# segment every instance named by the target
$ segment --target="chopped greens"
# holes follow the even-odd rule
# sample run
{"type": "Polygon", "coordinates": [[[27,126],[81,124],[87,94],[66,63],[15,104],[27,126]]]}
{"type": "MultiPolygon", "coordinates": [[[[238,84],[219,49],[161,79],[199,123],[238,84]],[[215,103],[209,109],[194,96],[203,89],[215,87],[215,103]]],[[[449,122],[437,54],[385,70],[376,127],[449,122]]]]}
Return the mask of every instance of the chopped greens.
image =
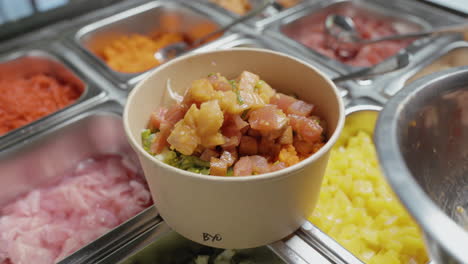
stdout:
{"type": "Polygon", "coordinates": [[[216,73],[212,73],[208,74],[208,78],[209,77],[216,75],[216,73]]]}
{"type": "Polygon", "coordinates": [[[230,80],[229,82],[233,90],[236,94],[238,103],[241,105],[244,104],[243,98],[241,97],[237,83],[235,80],[230,80]]]}
{"type": "Polygon", "coordinates": [[[141,138],[143,147],[149,154],[153,155],[153,153],[151,151],[151,145],[155,138],[156,133],[152,133],[150,129],[145,129],[141,134],[141,138]]]}
{"type": "Polygon", "coordinates": [[[150,129],[146,129],[141,132],[142,142],[143,148],[150,154],[161,160],[169,165],[185,170],[196,173],[208,175],[209,173],[210,163],[199,158],[195,156],[190,156],[184,155],[176,151],[172,150],[167,150],[160,154],[156,155],[151,152],[151,145],[154,140],[156,133],[152,133],[150,129]]]}
{"type": "Polygon", "coordinates": [[[192,172],[202,174],[208,175],[209,173],[210,163],[206,161],[204,161],[199,158],[195,156],[190,156],[184,155],[176,151],[167,151],[169,152],[173,152],[165,158],[164,162],[175,167],[192,172]]]}
{"type": "Polygon", "coordinates": [[[237,90],[238,89],[237,84],[235,80],[229,80],[229,84],[231,85],[233,90],[237,90]]]}
{"type": "Polygon", "coordinates": [[[259,81],[258,81],[254,87],[254,91],[255,91],[257,92],[260,88],[262,86],[265,84],[265,81],[261,80],[259,81]]]}
{"type": "Polygon", "coordinates": [[[243,111],[241,115],[241,117],[244,121],[246,119],[250,109],[247,109],[243,111]]]}

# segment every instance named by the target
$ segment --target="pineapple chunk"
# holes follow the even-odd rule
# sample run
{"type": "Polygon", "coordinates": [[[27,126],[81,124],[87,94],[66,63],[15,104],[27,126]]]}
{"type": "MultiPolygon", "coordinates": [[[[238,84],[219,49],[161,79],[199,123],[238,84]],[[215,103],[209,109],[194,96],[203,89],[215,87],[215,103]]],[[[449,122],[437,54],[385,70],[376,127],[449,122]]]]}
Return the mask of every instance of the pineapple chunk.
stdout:
{"type": "Polygon", "coordinates": [[[205,102],[210,100],[214,97],[215,93],[215,91],[211,83],[208,79],[204,78],[206,79],[201,79],[193,81],[188,93],[189,98],[197,102],[205,102]]]}
{"type": "Polygon", "coordinates": [[[220,108],[218,101],[212,101],[206,102],[201,104],[199,112],[199,117],[202,117],[197,119],[197,132],[200,137],[209,136],[217,133],[221,127],[223,123],[224,119],[223,113],[220,108]]]}
{"type": "Polygon", "coordinates": [[[255,89],[257,93],[262,99],[265,104],[269,104],[270,102],[270,98],[275,95],[275,91],[271,88],[271,86],[266,83],[267,82],[261,80],[255,85],[255,89]]]}
{"type": "Polygon", "coordinates": [[[167,140],[171,147],[185,155],[192,155],[197,150],[214,147],[225,143],[225,139],[219,131],[224,120],[223,113],[220,108],[217,100],[201,103],[200,109],[193,103],[182,120],[177,123],[167,140]]]}
{"type": "Polygon", "coordinates": [[[227,92],[218,91],[215,97],[218,101],[221,109],[226,112],[232,114],[241,114],[244,110],[248,109],[248,106],[244,104],[239,104],[237,94],[233,91],[225,91],[227,92]]]}
{"type": "Polygon", "coordinates": [[[180,120],[175,126],[173,130],[169,136],[167,140],[171,147],[175,149],[181,153],[185,155],[191,155],[198,146],[200,140],[198,136],[193,128],[185,124],[184,120],[180,120]]]}
{"type": "Polygon", "coordinates": [[[375,151],[370,136],[364,132],[352,133],[345,128],[342,134],[345,138],[332,151],[328,167],[323,181],[318,203],[312,215],[309,219],[321,229],[336,240],[366,263],[392,264],[397,263],[402,264],[406,263],[423,264],[427,263],[428,258],[420,231],[412,219],[395,197],[379,170],[375,151]]]}
{"type": "Polygon", "coordinates": [[[239,88],[241,90],[249,92],[253,92],[254,90],[255,85],[257,84],[260,79],[258,75],[252,73],[247,71],[243,71],[238,78],[239,88]]]}

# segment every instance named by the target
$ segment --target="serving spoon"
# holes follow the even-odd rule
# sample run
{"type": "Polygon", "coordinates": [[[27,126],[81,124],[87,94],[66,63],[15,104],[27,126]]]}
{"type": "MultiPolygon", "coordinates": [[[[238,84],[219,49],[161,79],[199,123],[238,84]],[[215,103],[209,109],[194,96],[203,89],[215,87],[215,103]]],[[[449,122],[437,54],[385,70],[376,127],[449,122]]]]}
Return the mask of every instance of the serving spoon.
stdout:
{"type": "Polygon", "coordinates": [[[468,19],[463,23],[455,24],[447,26],[438,27],[418,32],[392,35],[373,39],[362,39],[360,35],[357,31],[353,21],[351,17],[335,14],[329,14],[325,20],[325,29],[326,33],[333,37],[338,42],[342,42],[353,43],[361,45],[365,45],[391,40],[396,40],[425,37],[434,35],[450,33],[462,33],[468,30],[468,19]]]}
{"type": "MultiPolygon", "coordinates": [[[[274,0],[264,0],[260,6],[243,16],[241,16],[230,23],[224,26],[201,37],[192,42],[190,46],[195,47],[214,36],[218,34],[223,33],[236,25],[245,21],[263,12],[266,8],[274,3],[274,0]]],[[[155,52],[154,56],[158,61],[163,62],[167,60],[178,56],[190,50],[191,49],[186,42],[178,42],[164,47],[155,52]]]]}

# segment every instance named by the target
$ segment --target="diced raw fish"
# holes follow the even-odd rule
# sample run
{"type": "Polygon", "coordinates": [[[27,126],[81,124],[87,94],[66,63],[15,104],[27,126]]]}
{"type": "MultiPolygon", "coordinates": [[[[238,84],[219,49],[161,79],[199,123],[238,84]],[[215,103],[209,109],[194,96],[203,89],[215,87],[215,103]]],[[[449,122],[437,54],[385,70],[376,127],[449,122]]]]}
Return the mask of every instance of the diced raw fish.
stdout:
{"type": "Polygon", "coordinates": [[[86,160],[79,164],[71,175],[65,175],[61,181],[52,186],[46,186],[32,191],[1,209],[0,224],[0,263],[29,264],[48,264],[57,262],[139,212],[151,204],[151,196],[143,179],[134,169],[130,169],[124,163],[125,158],[118,156],[106,156],[90,160],[86,160]]]}
{"type": "Polygon", "coordinates": [[[292,129],[298,134],[299,138],[305,141],[313,144],[320,141],[321,135],[323,131],[322,127],[318,123],[317,121],[306,117],[290,114],[292,115],[288,115],[292,129]]]}

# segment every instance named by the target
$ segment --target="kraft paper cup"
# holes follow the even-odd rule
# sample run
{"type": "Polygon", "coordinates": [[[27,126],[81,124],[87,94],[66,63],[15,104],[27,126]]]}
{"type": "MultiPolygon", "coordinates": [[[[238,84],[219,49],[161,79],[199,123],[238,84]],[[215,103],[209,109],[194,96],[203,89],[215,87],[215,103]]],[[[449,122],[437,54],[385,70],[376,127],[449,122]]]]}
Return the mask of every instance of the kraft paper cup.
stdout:
{"type": "Polygon", "coordinates": [[[133,89],[128,98],[124,112],[124,127],[129,140],[139,157],[157,209],[169,226],[182,235],[196,242],[213,247],[224,248],[249,248],[264,245],[281,239],[292,233],[304,223],[315,207],[318,198],[322,180],[329,156],[329,152],[341,132],[344,121],[344,109],[342,101],[334,84],[317,69],[299,60],[281,53],[257,49],[244,48],[209,52],[184,56],[171,61],[159,67],[133,89]],[[295,94],[301,99],[314,104],[319,110],[318,114],[327,121],[328,142],[315,154],[295,165],[279,171],[261,175],[238,177],[222,177],[196,174],[167,165],[146,152],[141,145],[141,132],[147,125],[150,115],[159,105],[163,104],[168,78],[172,89],[183,95],[193,80],[206,77],[209,73],[218,72],[229,78],[235,78],[245,69],[258,75],[280,93],[295,94]]]}

